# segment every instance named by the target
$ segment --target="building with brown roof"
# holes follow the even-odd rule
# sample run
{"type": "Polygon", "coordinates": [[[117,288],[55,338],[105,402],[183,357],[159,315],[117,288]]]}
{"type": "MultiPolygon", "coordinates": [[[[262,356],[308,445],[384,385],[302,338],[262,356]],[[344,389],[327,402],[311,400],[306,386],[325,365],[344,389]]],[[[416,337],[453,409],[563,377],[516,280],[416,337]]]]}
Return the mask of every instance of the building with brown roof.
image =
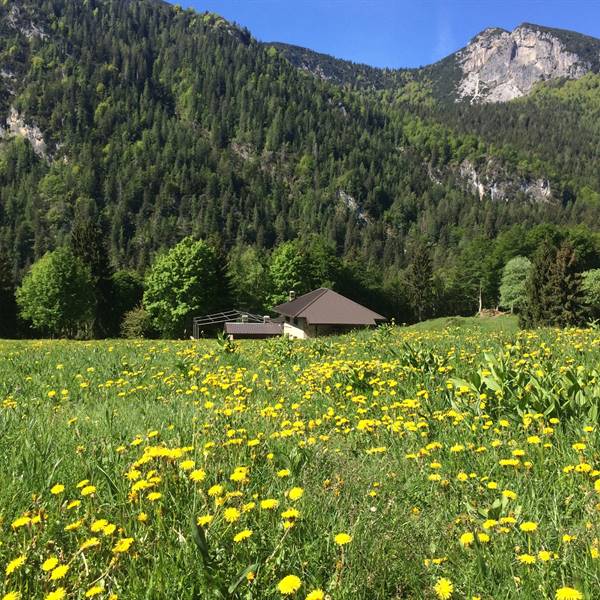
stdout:
{"type": "Polygon", "coordinates": [[[328,288],[320,288],[296,298],[291,298],[289,302],[276,306],[275,311],[283,317],[283,334],[297,338],[307,338],[325,334],[338,333],[358,328],[376,325],[378,321],[384,321],[385,317],[355,302],[328,288]]]}

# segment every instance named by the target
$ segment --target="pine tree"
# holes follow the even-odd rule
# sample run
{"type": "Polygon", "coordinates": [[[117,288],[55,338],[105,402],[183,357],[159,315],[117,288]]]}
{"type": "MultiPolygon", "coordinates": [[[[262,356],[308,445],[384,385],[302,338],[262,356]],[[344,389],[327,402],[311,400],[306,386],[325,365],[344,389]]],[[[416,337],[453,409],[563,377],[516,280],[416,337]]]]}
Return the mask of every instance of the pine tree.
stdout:
{"type": "Polygon", "coordinates": [[[407,288],[407,293],[410,304],[418,321],[421,321],[430,316],[434,305],[435,289],[435,284],[433,274],[433,266],[430,248],[425,241],[419,240],[413,246],[411,254],[411,259],[405,273],[405,277],[407,288]]]}
{"type": "Polygon", "coordinates": [[[12,270],[12,266],[7,253],[0,251],[0,337],[7,338],[15,335],[17,327],[17,306],[15,296],[15,285],[12,270]]]}
{"type": "Polygon", "coordinates": [[[113,274],[108,255],[107,248],[101,228],[97,222],[89,217],[81,217],[75,221],[71,235],[70,244],[73,253],[89,268],[92,278],[96,303],[95,313],[93,323],[93,337],[106,337],[118,333],[119,324],[115,308],[114,287],[112,278],[113,274]]]}

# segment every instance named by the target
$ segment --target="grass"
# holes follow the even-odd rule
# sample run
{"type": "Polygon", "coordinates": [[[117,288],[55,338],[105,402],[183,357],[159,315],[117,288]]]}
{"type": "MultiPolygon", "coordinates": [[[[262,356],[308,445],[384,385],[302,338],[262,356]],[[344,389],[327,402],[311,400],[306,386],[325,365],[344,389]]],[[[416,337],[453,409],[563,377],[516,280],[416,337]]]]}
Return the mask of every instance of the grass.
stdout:
{"type": "Polygon", "coordinates": [[[392,328],[306,342],[275,340],[243,343],[229,353],[215,342],[125,341],[77,342],[58,341],[0,342],[0,454],[1,568],[5,569],[4,593],[19,592],[24,598],[123,598],[127,599],[272,598],[320,598],[319,590],[335,599],[412,598],[555,598],[559,589],[569,587],[591,600],[600,588],[598,511],[600,507],[599,436],[597,427],[599,334],[590,330],[515,332],[511,318],[430,323],[426,327],[392,328]],[[352,538],[342,546],[335,542],[341,532],[352,538]]]}

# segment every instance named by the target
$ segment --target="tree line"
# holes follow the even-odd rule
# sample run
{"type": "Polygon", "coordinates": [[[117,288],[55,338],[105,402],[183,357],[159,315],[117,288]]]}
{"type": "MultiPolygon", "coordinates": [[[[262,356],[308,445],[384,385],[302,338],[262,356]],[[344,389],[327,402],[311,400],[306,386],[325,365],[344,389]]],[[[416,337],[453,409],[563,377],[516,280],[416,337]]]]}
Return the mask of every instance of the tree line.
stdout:
{"type": "Polygon", "coordinates": [[[2,336],[43,336],[89,338],[118,337],[187,337],[192,333],[192,317],[233,308],[267,315],[294,290],[299,295],[320,287],[330,287],[402,324],[439,316],[475,314],[483,308],[498,308],[518,314],[523,327],[581,325],[600,316],[600,237],[585,227],[569,228],[545,225],[526,230],[517,225],[494,240],[476,239],[463,247],[451,267],[437,257],[435,244],[423,237],[414,237],[408,248],[406,266],[401,269],[382,269],[362,260],[338,256],[334,242],[316,234],[280,243],[271,252],[243,243],[226,252],[213,241],[187,236],[171,248],[157,254],[144,273],[116,268],[111,264],[100,222],[85,217],[75,222],[69,242],[34,262],[17,286],[7,256],[0,255],[0,303],[2,336]]]}

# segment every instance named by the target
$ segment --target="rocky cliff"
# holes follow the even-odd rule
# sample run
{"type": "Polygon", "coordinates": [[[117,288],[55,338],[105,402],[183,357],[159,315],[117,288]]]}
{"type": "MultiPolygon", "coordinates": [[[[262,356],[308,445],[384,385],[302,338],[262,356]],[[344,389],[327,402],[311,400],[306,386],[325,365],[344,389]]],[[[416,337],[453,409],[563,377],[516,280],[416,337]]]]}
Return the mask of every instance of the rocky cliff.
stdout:
{"type": "MultiPolygon", "coordinates": [[[[559,78],[579,78],[593,69],[595,61],[587,60],[569,48],[569,44],[555,31],[525,24],[509,32],[498,28],[486,29],[474,38],[467,47],[457,53],[456,57],[462,73],[462,77],[457,87],[457,99],[488,102],[504,102],[527,94],[537,82],[559,78]]],[[[600,60],[600,48],[596,57],[600,60]]]]}

